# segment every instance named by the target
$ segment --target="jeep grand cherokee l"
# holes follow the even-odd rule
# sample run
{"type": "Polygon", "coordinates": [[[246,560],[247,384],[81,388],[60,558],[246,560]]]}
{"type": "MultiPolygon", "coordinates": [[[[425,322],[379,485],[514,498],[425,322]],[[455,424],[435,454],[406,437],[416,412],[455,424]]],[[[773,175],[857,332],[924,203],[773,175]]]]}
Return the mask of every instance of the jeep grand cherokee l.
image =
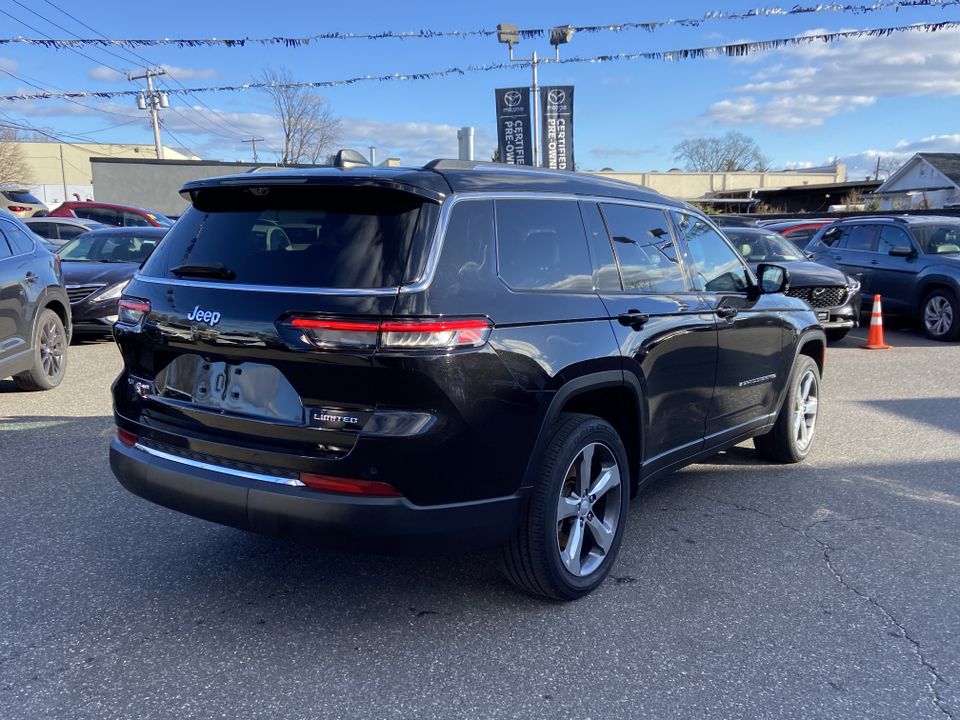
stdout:
{"type": "Polygon", "coordinates": [[[124,291],[114,334],[126,365],[113,387],[117,435],[110,448],[111,468],[125,488],[155,503],[222,524],[301,541],[394,551],[499,547],[504,572],[519,588],[547,598],[574,599],[596,588],[611,569],[623,536],[630,499],[642,484],[752,437],[761,456],[788,463],[804,459],[814,439],[825,337],[814,313],[804,301],[786,296],[788,273],[782,266],[760,265],[756,276],[713,224],[691,207],[634,185],[573,174],[458,161],[435,161],[420,169],[370,168],[287,171],[193,181],[181,190],[192,204],[124,291]]]}

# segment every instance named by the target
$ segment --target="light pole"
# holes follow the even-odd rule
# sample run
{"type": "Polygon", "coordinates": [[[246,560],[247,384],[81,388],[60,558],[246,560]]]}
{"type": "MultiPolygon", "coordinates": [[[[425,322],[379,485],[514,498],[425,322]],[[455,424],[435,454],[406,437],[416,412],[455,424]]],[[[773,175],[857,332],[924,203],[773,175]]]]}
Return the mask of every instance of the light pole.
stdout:
{"type": "MultiPolygon", "coordinates": [[[[533,52],[531,58],[515,58],[513,54],[513,45],[519,43],[519,30],[516,24],[501,23],[497,25],[497,36],[499,42],[509,44],[510,62],[530,62],[532,66],[533,122],[533,132],[532,137],[534,157],[534,167],[539,167],[539,147],[540,123],[539,92],[537,68],[539,62],[550,62],[550,59],[542,60],[538,59],[537,53],[533,52]]],[[[574,28],[568,25],[550,28],[550,42],[555,48],[555,61],[559,61],[559,45],[570,42],[574,33],[574,28]]]]}

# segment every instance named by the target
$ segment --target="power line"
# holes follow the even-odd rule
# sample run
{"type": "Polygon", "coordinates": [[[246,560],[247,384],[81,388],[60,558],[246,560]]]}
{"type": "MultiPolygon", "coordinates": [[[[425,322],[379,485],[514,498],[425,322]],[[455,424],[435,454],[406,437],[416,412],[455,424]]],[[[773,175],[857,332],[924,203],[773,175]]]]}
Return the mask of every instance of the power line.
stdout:
{"type": "MultiPolygon", "coordinates": [[[[573,57],[561,59],[544,59],[538,62],[545,64],[595,63],[637,59],[671,61],[698,59],[713,55],[737,57],[793,45],[804,45],[819,41],[830,43],[857,37],[883,37],[897,33],[918,31],[935,32],[960,27],[960,21],[944,21],[944,22],[805,35],[787,38],[667,51],[624,53],[587,57],[573,57]]],[[[483,65],[464,68],[452,67],[442,71],[360,77],[341,80],[288,83],[247,83],[243,85],[181,89],[169,88],[169,93],[186,94],[202,92],[234,92],[272,88],[325,88],[343,86],[364,82],[378,82],[433,79],[452,75],[531,67],[531,62],[514,62],[483,65]]],[[[81,91],[83,92],[9,95],[0,96],[0,100],[14,101],[22,100],[86,98],[93,97],[102,99],[136,96],[140,91],[81,91]]]]}
{"type": "MultiPolygon", "coordinates": [[[[432,39],[448,37],[487,37],[496,35],[496,30],[481,29],[462,31],[419,30],[415,31],[386,31],[374,33],[348,33],[335,31],[297,38],[286,37],[222,39],[218,38],[176,39],[81,39],[69,40],[14,38],[0,39],[0,44],[23,43],[52,47],[67,47],[87,45],[101,46],[146,47],[169,45],[181,48],[219,46],[242,48],[249,44],[268,45],[282,45],[293,48],[324,40],[385,40],[432,39]]],[[[583,33],[612,32],[639,29],[651,32],[665,26],[698,26],[707,21],[744,19],[830,12],[861,14],[883,10],[895,10],[917,8],[946,8],[960,5],[960,0],[886,0],[867,5],[859,5],[832,3],[824,5],[798,6],[787,9],[778,7],[753,9],[743,13],[709,12],[701,17],[648,22],[628,22],[612,24],[572,26],[573,31],[583,33]]],[[[549,28],[519,30],[520,36],[527,39],[541,38],[549,35],[549,28]]]]}

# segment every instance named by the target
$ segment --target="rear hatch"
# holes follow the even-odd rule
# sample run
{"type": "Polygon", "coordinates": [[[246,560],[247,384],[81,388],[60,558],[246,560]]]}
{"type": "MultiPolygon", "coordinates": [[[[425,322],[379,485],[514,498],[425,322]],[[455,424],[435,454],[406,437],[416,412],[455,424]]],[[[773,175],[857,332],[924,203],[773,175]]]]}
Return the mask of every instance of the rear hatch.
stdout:
{"type": "Polygon", "coordinates": [[[257,176],[189,184],[185,189],[193,203],[125,291],[116,336],[127,367],[131,398],[127,416],[143,425],[190,439],[298,455],[334,458],[347,454],[376,406],[376,391],[372,365],[380,323],[392,315],[399,288],[419,278],[437,222],[441,194],[384,178],[336,179],[336,184],[257,176]]]}

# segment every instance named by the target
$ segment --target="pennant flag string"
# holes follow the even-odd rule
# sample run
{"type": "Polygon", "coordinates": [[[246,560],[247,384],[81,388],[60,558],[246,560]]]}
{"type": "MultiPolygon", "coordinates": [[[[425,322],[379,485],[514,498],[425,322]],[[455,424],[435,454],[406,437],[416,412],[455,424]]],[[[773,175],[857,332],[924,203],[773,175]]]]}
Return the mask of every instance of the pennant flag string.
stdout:
{"type": "MultiPolygon", "coordinates": [[[[960,21],[944,21],[903,26],[807,35],[762,41],[669,51],[626,53],[588,57],[576,57],[539,60],[539,64],[591,63],[638,59],[672,61],[703,58],[712,55],[738,57],[788,46],[809,44],[818,41],[833,43],[845,39],[863,37],[883,37],[903,32],[934,32],[960,27],[960,21]]],[[[465,68],[452,67],[442,71],[359,77],[341,80],[294,83],[249,83],[231,86],[188,88],[166,88],[165,93],[184,95],[203,92],[232,92],[270,88],[331,88],[363,82],[382,82],[402,80],[425,80],[454,75],[510,69],[530,68],[531,62],[510,62],[475,66],[471,65],[465,68]]],[[[117,90],[52,93],[37,93],[0,96],[0,100],[12,101],[86,98],[109,99],[120,97],[134,97],[140,94],[141,90],[117,90]]]]}
{"type": "MultiPolygon", "coordinates": [[[[86,46],[136,48],[167,46],[190,48],[220,46],[240,49],[248,45],[282,45],[289,48],[299,48],[321,40],[335,40],[432,39],[444,37],[487,37],[496,35],[496,30],[448,31],[419,30],[406,32],[387,31],[376,33],[348,33],[336,32],[322,33],[299,38],[282,37],[227,39],[212,38],[200,39],[108,39],[101,38],[75,39],[43,39],[22,37],[0,38],[0,46],[18,43],[56,49],[69,48],[76,49],[86,46]]],[[[666,26],[696,27],[705,22],[715,20],[728,20],[829,12],[842,12],[858,14],[890,9],[897,10],[911,8],[945,8],[960,5],[960,0],[881,0],[871,5],[857,5],[832,3],[793,7],[788,9],[778,7],[753,9],[742,13],[733,13],[720,11],[708,12],[702,18],[675,19],[653,22],[630,22],[615,24],[584,26],[572,26],[575,31],[584,33],[617,32],[633,29],[641,29],[651,32],[666,26]]],[[[549,36],[549,29],[519,30],[520,36],[528,40],[549,36]]]]}

